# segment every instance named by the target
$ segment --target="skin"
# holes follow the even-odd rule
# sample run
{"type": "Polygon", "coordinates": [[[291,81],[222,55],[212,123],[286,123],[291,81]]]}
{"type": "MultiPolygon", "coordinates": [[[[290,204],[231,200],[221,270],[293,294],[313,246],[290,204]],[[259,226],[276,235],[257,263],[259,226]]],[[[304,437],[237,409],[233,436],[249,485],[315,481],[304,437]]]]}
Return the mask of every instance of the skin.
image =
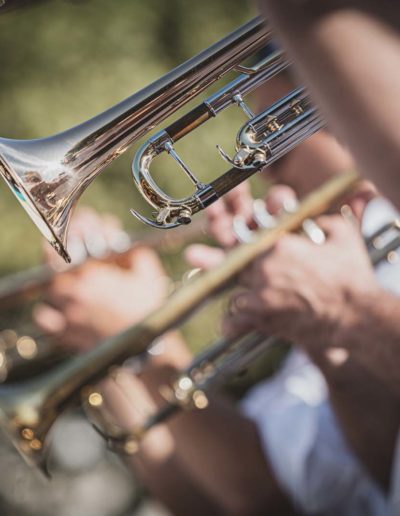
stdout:
{"type": "MultiPolygon", "coordinates": [[[[311,305],[313,304],[309,302],[310,300],[305,299],[304,296],[300,296],[296,299],[294,295],[291,299],[292,304],[292,308],[294,307],[296,311],[300,314],[299,317],[303,317],[305,312],[308,316],[308,313],[303,310],[306,306],[309,311],[311,305]],[[299,302],[303,300],[303,303],[299,302]]],[[[326,226],[330,231],[330,239],[331,239],[329,243],[333,243],[332,247],[335,247],[334,243],[335,244],[339,244],[341,241],[341,231],[336,231],[332,224],[330,225],[327,221],[326,226]]],[[[330,309],[325,312],[324,313],[322,319],[325,323],[330,317],[337,313],[332,305],[330,309]]],[[[303,331],[305,335],[310,334],[310,330],[306,328],[301,328],[301,325],[299,321],[298,327],[302,331],[303,331]]],[[[365,277],[367,278],[368,273],[366,268],[363,272],[364,272],[366,276],[365,277]]],[[[310,160],[310,165],[315,165],[314,161],[310,160]]],[[[282,245],[283,247],[287,245],[293,245],[290,243],[288,244],[284,243],[282,245]]],[[[372,168],[372,162],[368,165],[370,166],[370,171],[372,168]]],[[[342,297],[338,295],[337,299],[342,299],[342,297]]],[[[355,157],[359,157],[360,153],[358,153],[355,157]]],[[[340,335],[343,337],[347,337],[347,335],[340,335]]],[[[229,330],[229,322],[227,322],[228,328],[229,330]]],[[[323,330],[319,330],[321,335],[323,330]]],[[[365,410],[361,413],[365,415],[365,410]]],[[[371,299],[373,296],[372,291],[371,293],[371,299]]],[[[318,297],[317,296],[314,300],[315,302],[316,298],[318,301],[318,297]]],[[[391,154],[388,154],[389,159],[390,158],[391,154]]],[[[232,243],[230,244],[226,244],[225,242],[225,245],[232,245],[232,243]]],[[[384,150],[388,150],[387,146],[384,150]]],[[[298,243],[296,240],[296,245],[297,247],[298,243]]],[[[317,357],[315,357],[315,360],[317,360],[317,357]]],[[[375,160],[375,165],[376,163],[376,158],[375,160]]],[[[322,366],[322,361],[321,363],[321,368],[322,366]]],[[[367,407],[370,409],[370,406],[367,407]]],[[[364,380],[365,382],[365,378],[364,376],[364,380]]],[[[218,219],[218,217],[215,218],[218,219]]],[[[387,337],[387,335],[384,336],[387,337]]],[[[342,133],[337,133],[340,134],[342,133]]],[[[319,311],[314,311],[317,312],[319,311]]],[[[321,315],[323,314],[318,314],[321,315]]],[[[354,332],[354,327],[353,330],[354,332]]],[[[365,405],[364,406],[366,409],[365,405]]]]}
{"type": "Polygon", "coordinates": [[[263,12],[277,30],[279,37],[295,62],[301,78],[311,90],[314,97],[338,137],[348,145],[362,174],[373,181],[379,188],[395,205],[400,206],[400,185],[398,171],[400,147],[398,124],[400,109],[398,94],[400,87],[400,73],[398,63],[400,47],[400,9],[397,3],[390,0],[327,0],[323,2],[316,0],[263,0],[259,2],[263,12]]]}
{"type": "MultiPolygon", "coordinates": [[[[375,362],[380,352],[382,337],[392,346],[396,345],[396,335],[391,342],[386,326],[393,317],[392,309],[398,305],[397,298],[382,291],[377,284],[359,232],[354,223],[335,215],[322,217],[317,221],[326,233],[327,241],[323,246],[317,246],[307,239],[298,235],[289,235],[282,239],[271,252],[255,261],[240,277],[240,286],[231,298],[229,311],[223,326],[226,334],[235,335],[245,333],[255,328],[267,335],[275,334],[301,344],[324,374],[330,389],[332,403],[349,443],[378,482],[387,489],[390,483],[392,459],[400,418],[398,392],[391,389],[392,383],[387,381],[388,369],[378,369],[375,362]],[[383,420],[389,423],[384,427],[378,423],[383,420]],[[360,331],[364,324],[366,332],[360,331]]],[[[207,249],[196,247],[188,252],[196,266],[215,266],[218,257],[213,250],[207,257],[207,249]]],[[[358,215],[362,215],[363,208],[373,193],[366,184],[363,191],[349,201],[358,215]]],[[[290,193],[287,188],[277,187],[271,191],[270,208],[277,207],[290,193]]],[[[396,364],[391,367],[393,377],[397,374],[396,364]]]]}
{"type": "MultiPolygon", "coordinates": [[[[141,442],[138,453],[127,460],[147,489],[176,515],[262,515],[267,507],[275,514],[293,514],[291,506],[279,488],[270,467],[263,454],[255,425],[240,414],[228,399],[211,399],[209,407],[205,411],[184,413],[147,433],[141,442]],[[241,454],[241,467],[237,467],[238,448],[241,454]],[[229,440],[220,437],[229,434],[229,440]]],[[[37,308],[34,315],[36,323],[42,331],[58,339],[59,345],[77,352],[89,349],[98,341],[137,322],[163,302],[168,294],[166,274],[155,252],[145,247],[136,247],[124,260],[123,264],[90,261],[78,270],[67,271],[59,275],[45,293],[46,302],[37,308]]],[[[149,359],[137,376],[123,368],[99,386],[105,400],[104,413],[122,429],[130,430],[144,423],[145,419],[165,404],[158,387],[172,383],[178,370],[186,366],[192,358],[179,334],[171,333],[162,338],[163,352],[149,359]]],[[[107,240],[117,228],[114,221],[102,219],[91,212],[85,211],[76,218],[71,229],[75,236],[96,229],[107,240]]]]}

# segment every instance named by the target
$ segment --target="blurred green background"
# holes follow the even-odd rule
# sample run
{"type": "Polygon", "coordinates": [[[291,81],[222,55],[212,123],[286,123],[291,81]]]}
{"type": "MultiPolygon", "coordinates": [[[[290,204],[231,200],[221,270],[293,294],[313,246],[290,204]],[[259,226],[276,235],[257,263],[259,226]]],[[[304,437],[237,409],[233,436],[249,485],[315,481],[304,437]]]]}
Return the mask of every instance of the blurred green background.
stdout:
{"type": "MultiPolygon", "coordinates": [[[[254,15],[249,4],[238,0],[204,0],[200,2],[149,0],[120,0],[112,2],[101,0],[73,1],[53,0],[34,3],[28,7],[5,13],[0,19],[1,74],[0,117],[0,135],[7,138],[28,139],[48,136],[80,123],[125,98],[219,39],[254,15]]],[[[131,161],[139,141],[103,172],[82,197],[80,205],[90,205],[101,211],[116,214],[129,232],[148,231],[146,227],[137,223],[129,213],[129,208],[134,207],[149,215],[150,211],[134,188],[130,172],[131,161]]],[[[2,181],[0,187],[0,275],[6,275],[41,262],[41,239],[38,232],[2,181]]],[[[228,151],[232,150],[236,131],[245,120],[238,108],[231,108],[177,145],[177,150],[201,180],[208,181],[227,169],[214,148],[217,142],[228,151]]],[[[169,157],[162,157],[154,168],[154,174],[160,185],[173,195],[181,196],[188,193],[188,185],[169,157]]],[[[214,335],[219,311],[207,310],[184,329],[192,348],[196,349],[214,335]],[[214,315],[210,324],[211,311],[214,315]]],[[[179,251],[165,256],[169,274],[178,279],[186,267],[179,251]]]]}

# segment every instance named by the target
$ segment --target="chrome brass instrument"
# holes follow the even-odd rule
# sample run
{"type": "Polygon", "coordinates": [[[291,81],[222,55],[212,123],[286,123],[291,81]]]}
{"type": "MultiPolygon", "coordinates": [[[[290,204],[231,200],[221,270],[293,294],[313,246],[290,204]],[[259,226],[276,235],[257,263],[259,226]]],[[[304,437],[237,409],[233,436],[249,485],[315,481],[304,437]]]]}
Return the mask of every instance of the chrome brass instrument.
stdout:
{"type": "Polygon", "coordinates": [[[23,334],[19,334],[13,329],[0,330],[0,383],[21,381],[40,373],[72,355],[61,349],[53,342],[49,342],[49,339],[45,339],[41,336],[35,336],[23,334]]]}
{"type": "Polygon", "coordinates": [[[394,221],[386,224],[375,232],[366,240],[366,244],[372,264],[375,266],[385,260],[386,260],[390,263],[395,262],[398,258],[396,251],[400,246],[400,220],[394,220],[394,221]]]}
{"type": "Polygon", "coordinates": [[[220,108],[222,98],[226,102],[223,92],[208,99],[185,117],[154,136],[137,152],[132,167],[133,176],[136,186],[142,195],[156,211],[156,220],[150,220],[131,209],[132,214],[141,221],[153,227],[169,229],[191,222],[192,215],[205,208],[236,186],[264,167],[272,164],[301,142],[323,127],[324,123],[315,107],[311,105],[309,97],[302,88],[298,88],[257,116],[253,115],[243,101],[241,95],[230,95],[251,119],[238,131],[235,156],[232,160],[222,149],[218,148],[221,155],[233,168],[208,184],[203,184],[195,175],[174,150],[174,143],[212,116],[216,116],[220,108]],[[154,158],[165,151],[175,159],[181,169],[194,185],[195,190],[193,194],[183,199],[174,199],[160,189],[151,176],[150,167],[154,158]]]}
{"type": "MultiPolygon", "coordinates": [[[[237,70],[241,75],[230,84],[234,92],[238,86],[245,92],[252,90],[265,79],[287,66],[280,54],[254,68],[244,68],[241,63],[266,45],[270,39],[270,31],[258,17],[244,25],[223,39],[137,93],[94,118],[64,132],[48,138],[25,141],[0,138],[0,173],[14,194],[45,237],[63,258],[69,263],[70,257],[66,248],[67,230],[72,210],[80,196],[93,179],[112,161],[125,151],[129,145],[149,131],[230,71],[237,70]]],[[[235,102],[228,90],[224,103],[228,105],[235,102]]],[[[218,187],[212,197],[223,194],[218,187]]],[[[233,187],[232,183],[223,187],[225,191],[233,187]]],[[[199,122],[207,116],[205,112],[200,115],[199,122]]]]}
{"type": "Polygon", "coordinates": [[[289,66],[281,51],[275,51],[252,67],[243,66],[243,61],[265,46],[271,39],[271,32],[260,19],[256,18],[155,82],[109,110],[78,126],[49,138],[26,141],[0,139],[0,173],[39,229],[61,256],[69,263],[70,257],[66,248],[67,230],[72,211],[81,194],[102,170],[131,144],[230,71],[239,72],[239,76],[168,127],[151,137],[136,154],[132,166],[133,179],[141,195],[157,211],[154,221],[131,209],[132,214],[141,221],[153,227],[167,229],[190,223],[193,214],[205,208],[243,181],[265,166],[270,165],[325,124],[302,87],[297,89],[255,117],[242,98],[289,66]],[[231,159],[222,149],[218,148],[221,155],[233,168],[208,184],[204,184],[181,159],[174,148],[174,143],[231,105],[238,105],[249,119],[237,135],[235,156],[231,159]],[[174,199],[157,186],[150,173],[151,162],[163,151],[172,156],[195,187],[193,194],[183,199],[174,199]]]}
{"type": "Polygon", "coordinates": [[[112,366],[120,365],[128,358],[142,353],[160,336],[182,322],[205,301],[228,286],[240,271],[260,254],[273,246],[284,233],[299,230],[304,219],[317,216],[354,187],[357,181],[356,173],[348,173],[334,179],[305,198],[299,205],[295,212],[283,215],[274,228],[259,232],[254,242],[240,246],[231,252],[220,266],[199,275],[174,293],[163,306],[148,316],[143,321],[124,332],[105,341],[86,354],[72,358],[42,376],[23,383],[0,387],[0,424],[15,446],[27,460],[45,470],[46,466],[45,452],[49,443],[47,438],[49,430],[60,413],[68,406],[78,401],[80,396],[89,397],[92,391],[90,386],[106,374],[112,366]]]}

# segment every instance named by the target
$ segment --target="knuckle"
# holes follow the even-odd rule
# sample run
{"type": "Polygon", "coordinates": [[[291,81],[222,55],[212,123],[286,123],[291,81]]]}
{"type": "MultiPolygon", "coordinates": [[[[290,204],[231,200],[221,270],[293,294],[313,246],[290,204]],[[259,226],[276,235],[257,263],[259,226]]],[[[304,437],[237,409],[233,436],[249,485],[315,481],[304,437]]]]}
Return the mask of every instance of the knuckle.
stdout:
{"type": "Polygon", "coordinates": [[[282,257],[292,253],[295,248],[299,246],[299,240],[297,236],[292,234],[287,234],[280,239],[276,244],[274,250],[274,254],[278,255],[278,257],[282,257]]]}

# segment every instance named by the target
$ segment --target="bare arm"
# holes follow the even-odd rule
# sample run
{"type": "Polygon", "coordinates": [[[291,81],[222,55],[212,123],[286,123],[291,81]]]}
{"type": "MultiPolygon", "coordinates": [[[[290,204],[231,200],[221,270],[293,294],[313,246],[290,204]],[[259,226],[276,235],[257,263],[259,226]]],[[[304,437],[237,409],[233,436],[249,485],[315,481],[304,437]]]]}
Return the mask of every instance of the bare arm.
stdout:
{"type": "Polygon", "coordinates": [[[243,290],[238,292],[231,302],[239,311],[226,320],[226,332],[239,333],[255,327],[267,334],[276,334],[301,344],[323,371],[330,387],[334,407],[350,444],[381,485],[388,487],[395,438],[400,422],[399,400],[400,390],[399,348],[400,336],[400,300],[380,289],[375,280],[357,230],[335,215],[320,220],[328,235],[327,243],[319,247],[297,235],[286,236],[269,255],[261,258],[242,277],[243,290]],[[380,425],[382,419],[388,424],[380,425]]]}
{"type": "MultiPolygon", "coordinates": [[[[145,436],[138,451],[129,461],[152,494],[167,505],[175,514],[184,516],[188,514],[235,515],[293,514],[290,504],[280,490],[262,449],[257,431],[254,424],[241,415],[228,400],[214,398],[207,409],[194,412],[182,412],[163,425],[156,427],[145,436]]],[[[108,391],[107,404],[112,404],[117,422],[130,428],[142,418],[141,404],[146,396],[153,411],[165,403],[157,390],[161,382],[169,383],[175,371],[173,357],[162,357],[162,363],[152,365],[141,378],[142,388],[134,377],[126,378],[121,393],[108,391]],[[121,403],[121,394],[131,397],[131,404],[126,411],[121,403]]]]}
{"type": "Polygon", "coordinates": [[[375,480],[384,490],[388,491],[392,480],[393,460],[400,423],[400,405],[399,398],[387,387],[383,381],[368,370],[350,353],[348,359],[339,366],[326,358],[326,356],[315,357],[315,361],[324,375],[330,391],[330,401],[344,435],[352,450],[365,466],[375,480]]]}
{"type": "Polygon", "coordinates": [[[327,0],[323,2],[311,0],[262,0],[264,13],[278,29],[284,43],[294,58],[305,81],[311,88],[315,97],[338,136],[349,145],[361,171],[368,177],[395,203],[400,206],[400,185],[398,169],[400,142],[398,123],[400,116],[400,104],[397,99],[400,88],[399,54],[400,50],[400,9],[397,3],[386,0],[375,1],[361,0],[327,0]]]}
{"type": "MultiPolygon", "coordinates": [[[[156,428],[145,437],[137,454],[129,461],[152,494],[162,501],[177,515],[259,515],[269,510],[274,514],[291,514],[290,506],[279,489],[261,448],[257,432],[253,424],[245,418],[228,402],[216,400],[202,413],[186,413],[156,428]]],[[[130,254],[123,265],[90,261],[84,266],[57,276],[46,292],[46,304],[36,309],[36,322],[43,330],[56,337],[61,345],[76,351],[84,351],[94,346],[99,339],[105,338],[138,321],[165,301],[167,284],[164,269],[153,250],[137,246],[130,254]]],[[[158,391],[160,385],[171,382],[176,371],[187,365],[192,357],[178,333],[163,336],[163,352],[150,360],[138,377],[129,371],[122,369],[111,379],[102,382],[104,402],[116,425],[126,429],[142,424],[145,419],[165,403],[158,391]]],[[[94,231],[112,231],[108,223],[91,213],[85,213],[78,220],[80,230],[87,224],[94,231]]]]}

